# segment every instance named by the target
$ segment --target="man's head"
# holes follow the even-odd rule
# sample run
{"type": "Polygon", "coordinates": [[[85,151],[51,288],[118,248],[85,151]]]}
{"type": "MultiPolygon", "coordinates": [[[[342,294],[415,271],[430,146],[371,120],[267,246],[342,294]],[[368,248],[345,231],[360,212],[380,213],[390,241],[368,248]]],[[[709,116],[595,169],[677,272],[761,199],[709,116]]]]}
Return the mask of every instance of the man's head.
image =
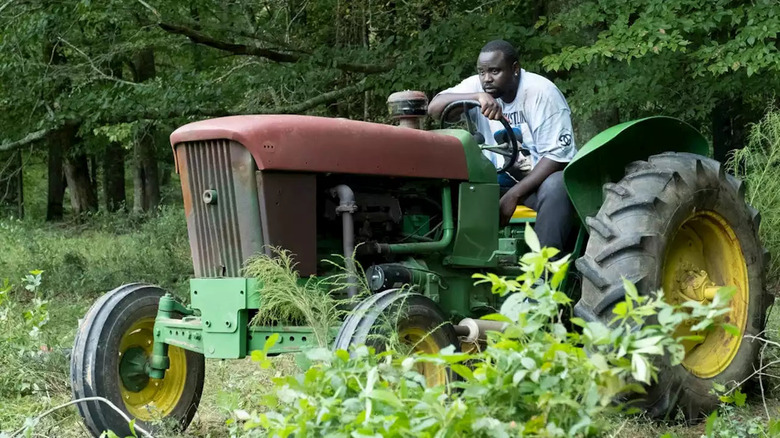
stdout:
{"type": "Polygon", "coordinates": [[[489,42],[481,49],[477,64],[477,70],[483,90],[495,98],[500,98],[504,97],[509,98],[504,100],[512,100],[516,94],[518,83],[518,77],[520,69],[517,54],[513,46],[505,40],[495,40],[489,42]]]}

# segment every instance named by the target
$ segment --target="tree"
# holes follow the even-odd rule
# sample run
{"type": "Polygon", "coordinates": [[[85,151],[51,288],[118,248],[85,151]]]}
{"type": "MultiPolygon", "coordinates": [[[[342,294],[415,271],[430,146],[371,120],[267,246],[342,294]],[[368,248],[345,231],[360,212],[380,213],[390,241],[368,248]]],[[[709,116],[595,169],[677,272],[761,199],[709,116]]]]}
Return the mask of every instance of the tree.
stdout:
{"type": "Polygon", "coordinates": [[[102,160],[100,165],[74,166],[91,177],[74,180],[97,185],[92,175],[100,167],[108,209],[124,203],[122,152],[133,151],[135,209],[153,208],[159,201],[159,159],[168,148],[152,140],[191,120],[237,114],[298,113],[387,121],[385,96],[402,89],[420,89],[430,96],[472,74],[477,53],[486,40],[506,38],[518,47],[523,68],[550,77],[563,91],[572,107],[580,146],[599,130],[628,119],[658,114],[676,116],[713,135],[716,157],[723,159],[728,150],[741,144],[745,124],[755,119],[780,83],[777,31],[780,14],[772,0],[661,1],[575,0],[527,0],[517,3],[427,0],[385,3],[368,0],[325,0],[314,2],[287,0],[221,2],[216,0],[172,1],[73,0],[69,2],[17,0],[0,5],[0,102],[1,152],[36,143],[48,146],[51,218],[57,217],[59,156],[82,162],[69,151],[85,154],[85,161],[102,160]]]}

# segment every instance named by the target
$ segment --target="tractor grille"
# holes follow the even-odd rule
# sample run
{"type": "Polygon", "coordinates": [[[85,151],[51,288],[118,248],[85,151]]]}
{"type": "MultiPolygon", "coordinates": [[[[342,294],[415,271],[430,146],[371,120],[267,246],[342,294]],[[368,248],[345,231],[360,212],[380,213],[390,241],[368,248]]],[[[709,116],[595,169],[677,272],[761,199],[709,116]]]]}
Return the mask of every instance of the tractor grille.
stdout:
{"type": "Polygon", "coordinates": [[[177,156],[182,176],[182,186],[187,216],[187,222],[195,275],[199,277],[239,276],[243,261],[262,247],[262,241],[255,175],[255,165],[250,153],[238,143],[226,140],[212,140],[186,143],[177,147],[177,156]]]}

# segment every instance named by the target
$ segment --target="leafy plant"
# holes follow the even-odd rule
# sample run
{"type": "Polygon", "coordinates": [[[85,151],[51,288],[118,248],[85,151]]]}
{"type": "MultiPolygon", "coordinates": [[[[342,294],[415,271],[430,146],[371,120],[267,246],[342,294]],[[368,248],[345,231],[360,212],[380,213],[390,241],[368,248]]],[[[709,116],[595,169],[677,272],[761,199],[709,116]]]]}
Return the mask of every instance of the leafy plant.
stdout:
{"type": "Polygon", "coordinates": [[[664,302],[662,294],[643,296],[627,281],[625,299],[615,309],[612,325],[573,319],[573,323],[581,327],[581,333],[569,331],[560,315],[571,300],[558,290],[568,267],[568,257],[552,262],[557,250],[540,247],[530,226],[526,231],[526,240],[532,251],[521,259],[523,274],[511,280],[493,275],[477,275],[478,282],[489,282],[494,293],[505,298],[500,312],[486,317],[507,324],[503,332],[490,332],[484,350],[460,354],[453,345],[437,354],[406,355],[390,349],[378,354],[364,346],[358,346],[350,352],[316,348],[305,353],[311,364],[303,374],[275,378],[275,391],[267,396],[261,408],[269,411],[241,415],[242,428],[234,424],[234,432],[255,436],[380,436],[403,437],[484,436],[497,437],[513,435],[546,436],[594,435],[606,430],[605,414],[625,410],[625,405],[613,403],[616,397],[634,391],[643,392],[643,385],[654,381],[657,369],[652,358],[670,355],[672,363],[679,363],[685,351],[673,335],[677,326],[684,321],[696,320],[702,330],[713,324],[724,311],[730,292],[724,289],[710,305],[687,303],[677,307],[664,302]],[[428,387],[415,365],[428,362],[450,367],[461,378],[447,386],[428,387]],[[651,316],[659,316],[657,325],[648,322],[651,316]]]}
{"type": "Polygon", "coordinates": [[[18,372],[13,376],[0,375],[0,394],[26,393],[44,390],[44,382],[36,371],[40,368],[24,362],[32,361],[34,365],[43,365],[44,360],[40,346],[41,331],[49,321],[48,301],[42,299],[40,290],[42,271],[35,270],[30,272],[21,280],[25,290],[33,295],[32,299],[25,303],[16,297],[12,297],[13,289],[12,284],[6,279],[0,289],[0,344],[0,367],[14,369],[18,372]]]}

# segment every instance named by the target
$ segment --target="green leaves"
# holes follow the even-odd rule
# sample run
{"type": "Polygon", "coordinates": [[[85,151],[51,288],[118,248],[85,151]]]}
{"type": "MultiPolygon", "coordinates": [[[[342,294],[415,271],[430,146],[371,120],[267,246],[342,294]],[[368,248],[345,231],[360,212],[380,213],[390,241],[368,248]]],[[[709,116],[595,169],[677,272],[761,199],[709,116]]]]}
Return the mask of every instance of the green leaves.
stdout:
{"type": "Polygon", "coordinates": [[[272,364],[267,355],[270,349],[278,342],[279,338],[279,333],[274,333],[269,336],[264,345],[263,350],[256,350],[251,352],[251,360],[255,362],[259,362],[262,369],[266,369],[270,368],[272,364]]]}
{"type": "MultiPolygon", "coordinates": [[[[633,391],[641,392],[657,378],[658,371],[653,358],[669,355],[673,363],[681,361],[686,351],[672,335],[680,324],[720,314],[729,296],[728,290],[721,293],[716,303],[672,305],[665,302],[662,294],[641,294],[631,282],[624,281],[625,297],[613,307],[614,319],[609,323],[572,318],[570,323],[581,328],[581,333],[568,331],[560,319],[561,311],[569,311],[571,300],[557,289],[561,282],[555,276],[568,267],[568,257],[553,263],[549,259],[556,252],[537,247],[537,251],[524,255],[521,260],[522,276],[506,278],[490,274],[473,275],[477,283],[490,283],[494,293],[502,299],[500,313],[488,315],[482,319],[504,323],[504,331],[488,331],[486,345],[467,353],[457,352],[452,345],[432,354],[402,355],[392,350],[377,354],[365,346],[358,346],[352,352],[315,349],[305,352],[309,362],[304,376],[276,379],[276,401],[265,406],[270,411],[261,425],[269,435],[398,436],[466,436],[477,432],[497,436],[554,432],[559,436],[574,436],[586,430],[593,435],[605,430],[604,415],[620,408],[611,402],[617,395],[633,391]],[[434,372],[435,367],[448,367],[451,373],[460,377],[446,386],[428,387],[420,371],[434,372]],[[647,322],[657,315],[658,325],[647,322]]],[[[689,341],[699,341],[703,335],[689,333],[680,338],[689,341]]],[[[525,229],[529,246],[535,246],[533,230],[525,229]]],[[[744,402],[735,393],[734,402],[744,402]]]]}
{"type": "Polygon", "coordinates": [[[747,398],[747,394],[742,393],[738,388],[733,390],[729,395],[724,395],[719,397],[720,401],[726,403],[732,403],[739,407],[743,407],[745,404],[747,398]]]}
{"type": "Polygon", "coordinates": [[[526,223],[525,231],[524,236],[525,241],[529,248],[532,252],[537,253],[541,251],[541,247],[537,236],[530,224],[526,223]]]}

